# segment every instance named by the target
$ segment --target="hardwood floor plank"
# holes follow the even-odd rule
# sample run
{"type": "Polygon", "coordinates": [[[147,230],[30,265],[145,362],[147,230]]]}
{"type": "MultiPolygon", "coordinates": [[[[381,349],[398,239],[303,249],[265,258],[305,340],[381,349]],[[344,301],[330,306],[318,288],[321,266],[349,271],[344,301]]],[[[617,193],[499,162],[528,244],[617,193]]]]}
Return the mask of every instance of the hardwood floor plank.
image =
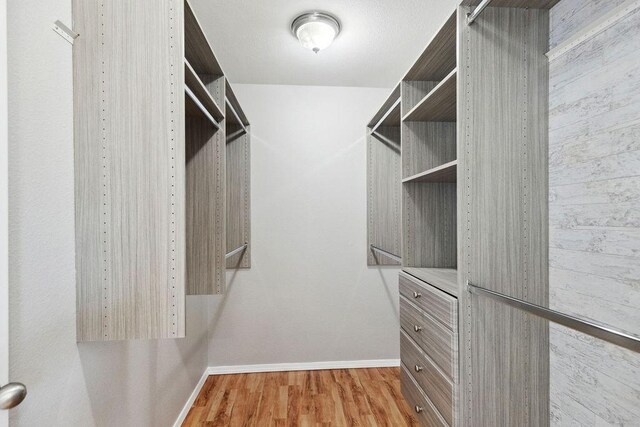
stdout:
{"type": "Polygon", "coordinates": [[[399,368],[373,368],[369,369],[354,369],[238,374],[210,376],[206,381],[182,426],[280,427],[319,426],[338,427],[345,426],[384,427],[420,426],[400,394],[399,368]]]}

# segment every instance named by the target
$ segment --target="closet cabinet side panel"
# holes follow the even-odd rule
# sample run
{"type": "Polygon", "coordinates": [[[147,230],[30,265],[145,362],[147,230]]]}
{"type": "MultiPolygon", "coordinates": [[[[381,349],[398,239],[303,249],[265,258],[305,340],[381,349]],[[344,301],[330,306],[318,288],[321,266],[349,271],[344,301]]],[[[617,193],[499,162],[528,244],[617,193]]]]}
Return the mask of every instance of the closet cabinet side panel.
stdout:
{"type": "Polygon", "coordinates": [[[178,0],[111,1],[73,0],[74,30],[82,35],[75,40],[73,49],[74,93],[77,307],[77,341],[170,338],[183,337],[185,332],[184,267],[184,187],[185,183],[183,69],[183,3],[178,0]]]}
{"type": "Polygon", "coordinates": [[[226,267],[230,269],[239,268],[251,268],[251,262],[251,174],[250,127],[247,125],[247,132],[235,138],[231,135],[227,135],[228,140],[226,147],[226,251],[230,252],[240,247],[246,243],[247,247],[244,251],[226,260],[226,267]]]}
{"type": "MultiPolygon", "coordinates": [[[[186,223],[187,237],[187,295],[207,295],[224,293],[226,285],[225,271],[226,235],[225,207],[226,203],[225,183],[226,179],[226,152],[225,121],[220,121],[220,129],[216,129],[206,119],[191,118],[186,121],[186,186],[187,190],[186,201],[187,219],[186,223]]],[[[206,86],[216,101],[220,99],[224,102],[224,77],[219,77],[206,86]]]]}
{"type": "Polygon", "coordinates": [[[368,234],[367,257],[367,264],[371,266],[380,265],[400,265],[399,262],[371,249],[371,244],[393,254],[401,256],[401,166],[400,143],[400,127],[379,127],[375,136],[367,128],[367,230],[368,234]]]}
{"type": "MultiPolygon", "coordinates": [[[[548,300],[548,168],[547,163],[548,135],[548,65],[545,55],[548,45],[548,11],[488,7],[473,25],[468,26],[464,18],[469,10],[463,7],[459,13],[458,139],[459,241],[458,265],[460,285],[465,291],[465,281],[546,307],[548,300]]],[[[523,312],[464,291],[461,295],[461,404],[463,425],[530,425],[543,426],[549,424],[548,355],[548,330],[546,322],[523,312]]]]}

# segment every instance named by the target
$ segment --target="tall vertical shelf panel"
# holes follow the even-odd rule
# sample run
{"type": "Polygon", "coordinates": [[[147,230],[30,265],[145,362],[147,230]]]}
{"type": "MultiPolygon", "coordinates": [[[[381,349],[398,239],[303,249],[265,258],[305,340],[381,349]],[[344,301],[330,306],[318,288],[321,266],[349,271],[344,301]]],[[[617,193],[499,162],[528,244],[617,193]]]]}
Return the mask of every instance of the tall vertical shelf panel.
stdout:
{"type": "MultiPolygon", "coordinates": [[[[223,292],[225,287],[227,160],[225,101],[229,84],[188,2],[180,0],[138,1],[73,1],[74,29],[82,35],[73,42],[77,294],[77,341],[173,338],[185,337],[185,294],[210,294],[223,292]]],[[[241,192],[248,195],[248,165],[241,192]]]]}
{"type": "Polygon", "coordinates": [[[227,202],[226,211],[226,250],[229,255],[225,263],[228,269],[243,268],[251,268],[251,224],[250,171],[251,167],[250,160],[250,124],[239,103],[231,87],[227,81],[225,109],[227,118],[226,123],[226,198],[227,202]]]}
{"type": "Polygon", "coordinates": [[[185,165],[184,128],[185,104],[182,89],[184,79],[183,56],[183,0],[125,1],[73,0],[74,29],[82,35],[75,40],[73,50],[76,231],[77,341],[167,338],[178,338],[185,336],[185,232],[185,165]]]}
{"type": "Polygon", "coordinates": [[[216,117],[197,114],[197,110],[186,118],[186,181],[187,185],[186,210],[186,256],[187,260],[186,279],[187,295],[223,294],[226,285],[225,270],[226,237],[225,232],[226,195],[225,188],[226,176],[225,121],[224,109],[226,87],[224,74],[203,31],[189,3],[185,1],[185,65],[187,69],[192,69],[194,73],[186,73],[193,78],[185,80],[185,91],[200,94],[200,104],[205,106],[213,104],[218,115],[216,117]]]}
{"type": "Polygon", "coordinates": [[[401,265],[399,260],[388,255],[389,254],[400,256],[401,250],[401,204],[400,167],[401,163],[400,146],[400,86],[398,85],[392,92],[380,109],[367,125],[366,135],[367,153],[367,265],[401,265]]]}
{"type": "Polygon", "coordinates": [[[458,92],[458,190],[460,202],[458,206],[459,236],[458,268],[461,291],[460,311],[461,333],[461,390],[465,425],[549,425],[549,357],[548,327],[544,320],[464,291],[467,282],[543,306],[548,304],[548,63],[545,54],[548,50],[549,10],[556,1],[495,0],[469,26],[465,17],[477,2],[468,2],[459,11],[458,92]]]}

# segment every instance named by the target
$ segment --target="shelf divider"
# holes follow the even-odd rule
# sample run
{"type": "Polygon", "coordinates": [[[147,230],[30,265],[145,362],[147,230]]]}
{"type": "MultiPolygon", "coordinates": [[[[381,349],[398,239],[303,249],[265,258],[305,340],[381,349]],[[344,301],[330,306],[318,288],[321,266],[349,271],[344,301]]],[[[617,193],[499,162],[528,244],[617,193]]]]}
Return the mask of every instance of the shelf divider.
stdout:
{"type": "Polygon", "coordinates": [[[435,87],[413,108],[402,118],[403,122],[413,121],[456,122],[456,105],[457,93],[456,89],[457,77],[457,68],[455,68],[435,87]]]}
{"type": "Polygon", "coordinates": [[[225,117],[223,110],[219,107],[187,59],[185,58],[184,62],[185,70],[185,84],[199,100],[201,104],[205,107],[212,117],[219,121],[223,120],[225,117]]]}
{"type": "Polygon", "coordinates": [[[402,183],[419,182],[446,183],[453,183],[457,182],[457,165],[458,161],[455,160],[428,170],[403,179],[402,183]]]}

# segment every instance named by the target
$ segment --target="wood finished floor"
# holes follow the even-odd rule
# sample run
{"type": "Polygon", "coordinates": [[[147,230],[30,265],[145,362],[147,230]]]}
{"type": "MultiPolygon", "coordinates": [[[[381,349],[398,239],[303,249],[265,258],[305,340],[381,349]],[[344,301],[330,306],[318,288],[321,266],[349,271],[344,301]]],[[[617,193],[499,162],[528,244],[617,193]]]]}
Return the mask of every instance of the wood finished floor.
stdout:
{"type": "Polygon", "coordinates": [[[209,376],[182,426],[387,426],[394,427],[419,426],[408,405],[403,399],[400,392],[399,368],[373,368],[369,369],[351,369],[222,375],[209,376]]]}

